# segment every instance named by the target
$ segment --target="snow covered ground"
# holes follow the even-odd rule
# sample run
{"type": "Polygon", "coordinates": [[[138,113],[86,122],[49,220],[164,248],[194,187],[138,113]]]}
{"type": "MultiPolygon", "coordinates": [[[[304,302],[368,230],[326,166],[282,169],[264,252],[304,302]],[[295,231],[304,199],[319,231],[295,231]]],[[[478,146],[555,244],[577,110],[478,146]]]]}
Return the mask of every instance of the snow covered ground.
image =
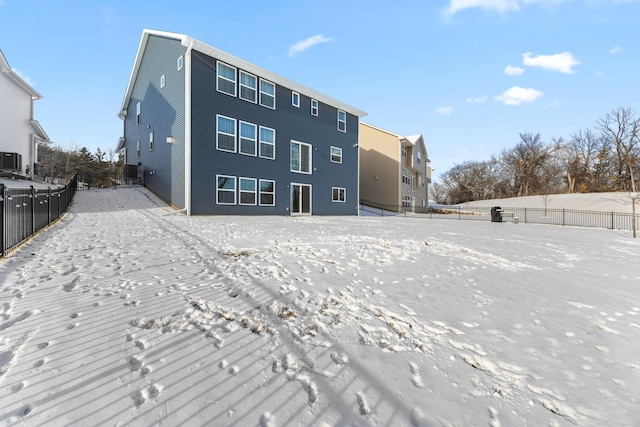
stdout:
{"type": "Polygon", "coordinates": [[[637,426],[640,418],[640,240],[633,240],[629,232],[550,226],[387,217],[187,217],[176,213],[142,188],[78,193],[69,215],[0,262],[0,424],[35,426],[53,425],[392,426],[531,426],[600,425],[637,426]]]}

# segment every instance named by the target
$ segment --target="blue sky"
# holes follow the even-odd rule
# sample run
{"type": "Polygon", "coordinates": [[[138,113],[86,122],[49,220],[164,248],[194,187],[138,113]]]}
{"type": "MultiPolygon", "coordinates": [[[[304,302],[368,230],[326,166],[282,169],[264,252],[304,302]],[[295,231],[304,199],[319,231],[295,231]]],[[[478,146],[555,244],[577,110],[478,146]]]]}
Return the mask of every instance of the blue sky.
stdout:
{"type": "Polygon", "coordinates": [[[36,102],[35,116],[53,141],[67,147],[72,141],[91,150],[113,148],[122,134],[122,121],[117,118],[143,28],[183,33],[367,112],[363,121],[401,135],[423,134],[436,175],[465,160],[483,160],[517,144],[520,132],[541,133],[545,142],[594,125],[595,121],[617,106],[628,106],[640,111],[640,0],[431,0],[413,1],[349,0],[298,1],[294,0],[229,2],[215,1],[108,1],[0,0],[0,46],[10,65],[44,97],[36,102]]]}

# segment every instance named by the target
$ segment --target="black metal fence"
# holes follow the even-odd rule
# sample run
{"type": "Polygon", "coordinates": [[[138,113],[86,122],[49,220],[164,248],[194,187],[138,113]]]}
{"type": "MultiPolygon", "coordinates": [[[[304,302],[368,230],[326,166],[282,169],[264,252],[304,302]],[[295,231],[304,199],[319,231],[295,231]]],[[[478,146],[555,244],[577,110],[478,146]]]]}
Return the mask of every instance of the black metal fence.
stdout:
{"type": "Polygon", "coordinates": [[[32,185],[30,188],[12,189],[7,188],[4,184],[0,184],[0,219],[1,225],[0,230],[1,256],[5,257],[6,253],[33,235],[58,219],[66,212],[72,200],[77,188],[77,175],[74,175],[67,185],[55,188],[41,189],[35,189],[32,185]]]}
{"type": "Polygon", "coordinates": [[[127,171],[117,172],[93,172],[81,171],[77,173],[78,191],[89,190],[98,190],[139,187],[144,186],[144,173],[141,173],[139,177],[136,172],[127,171]]]}
{"type": "MultiPolygon", "coordinates": [[[[578,210],[568,209],[519,208],[502,207],[502,222],[528,223],[597,228],[624,230],[633,230],[633,214],[629,213],[578,210]]],[[[409,216],[417,218],[491,221],[491,207],[451,206],[444,206],[436,208],[428,207],[406,207],[395,205],[383,205],[361,200],[361,211],[370,214],[384,216],[409,216]]],[[[640,214],[638,214],[636,224],[640,226],[640,214]]]]}

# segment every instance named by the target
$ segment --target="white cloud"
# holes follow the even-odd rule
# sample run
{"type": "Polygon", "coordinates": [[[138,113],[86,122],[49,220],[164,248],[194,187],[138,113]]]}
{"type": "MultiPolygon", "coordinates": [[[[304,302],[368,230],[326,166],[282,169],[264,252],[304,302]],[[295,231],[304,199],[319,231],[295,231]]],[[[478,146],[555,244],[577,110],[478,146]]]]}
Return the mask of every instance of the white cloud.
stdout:
{"type": "Polygon", "coordinates": [[[466,102],[472,104],[478,104],[486,102],[487,98],[487,96],[482,96],[484,97],[471,98],[467,98],[466,102]]]}
{"type": "Polygon", "coordinates": [[[515,86],[507,90],[502,93],[501,95],[494,97],[494,101],[500,102],[506,105],[514,105],[516,106],[526,102],[531,102],[541,97],[543,93],[535,89],[531,88],[523,88],[515,86]]]}
{"type": "Polygon", "coordinates": [[[450,0],[449,6],[444,11],[444,15],[451,16],[462,10],[477,7],[487,10],[494,10],[503,13],[512,10],[519,11],[519,6],[517,0],[450,0]]]}
{"type": "Polygon", "coordinates": [[[565,52],[552,55],[540,55],[533,57],[531,52],[523,53],[523,64],[532,67],[538,67],[554,71],[570,74],[574,73],[573,67],[578,65],[581,61],[576,60],[570,52],[565,52]]]}
{"type": "Polygon", "coordinates": [[[296,43],[290,47],[288,52],[288,56],[292,57],[299,53],[300,53],[312,47],[317,44],[322,43],[333,41],[333,39],[325,37],[322,35],[316,35],[305,39],[307,40],[300,41],[296,43]]]}
{"type": "Polygon", "coordinates": [[[626,50],[622,47],[616,45],[608,52],[612,54],[613,54],[625,51],[626,50]]]}
{"type": "Polygon", "coordinates": [[[525,70],[524,68],[509,65],[505,68],[504,73],[511,76],[518,76],[523,74],[525,70]]]}
{"type": "Polygon", "coordinates": [[[450,115],[453,111],[453,107],[449,106],[444,106],[446,107],[440,107],[436,109],[437,114],[444,116],[446,116],[450,115]]]}

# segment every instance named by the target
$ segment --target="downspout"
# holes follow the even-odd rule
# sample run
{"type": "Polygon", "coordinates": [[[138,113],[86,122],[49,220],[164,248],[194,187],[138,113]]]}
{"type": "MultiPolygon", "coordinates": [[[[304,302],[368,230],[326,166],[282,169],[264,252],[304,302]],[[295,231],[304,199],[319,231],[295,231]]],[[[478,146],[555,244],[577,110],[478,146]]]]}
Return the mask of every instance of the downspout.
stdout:
{"type": "Polygon", "coordinates": [[[356,203],[357,216],[360,216],[360,166],[361,168],[360,161],[360,143],[359,145],[360,139],[360,124],[359,126],[360,117],[358,117],[358,122],[357,133],[358,135],[356,143],[357,165],[357,198],[356,203]]]}
{"type": "Polygon", "coordinates": [[[191,54],[194,43],[192,39],[185,55],[185,139],[184,143],[185,151],[185,207],[186,213],[189,217],[191,214],[191,147],[191,67],[191,54]]]}

